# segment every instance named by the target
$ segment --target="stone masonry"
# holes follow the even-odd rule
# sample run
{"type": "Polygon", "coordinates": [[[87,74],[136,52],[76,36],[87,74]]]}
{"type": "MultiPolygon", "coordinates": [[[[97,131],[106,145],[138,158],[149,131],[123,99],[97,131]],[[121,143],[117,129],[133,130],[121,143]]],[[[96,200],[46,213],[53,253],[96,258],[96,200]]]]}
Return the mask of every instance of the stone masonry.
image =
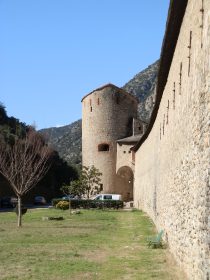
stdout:
{"type": "Polygon", "coordinates": [[[82,161],[84,166],[89,166],[93,165],[102,172],[103,193],[121,193],[125,198],[127,194],[127,189],[123,187],[122,182],[116,173],[117,149],[117,145],[116,141],[121,138],[132,135],[132,128],[133,118],[137,118],[137,99],[123,90],[111,84],[109,84],[95,90],[82,99],[82,153],[83,157],[82,161]]]}
{"type": "Polygon", "coordinates": [[[156,92],[156,99],[150,122],[146,130],[146,125],[135,120],[137,116],[137,100],[123,90],[111,84],[102,87],[85,96],[82,101],[83,111],[82,132],[83,166],[95,165],[103,174],[102,182],[104,187],[103,193],[122,193],[124,200],[134,199],[135,208],[143,209],[153,220],[158,230],[164,229],[164,238],[181,269],[185,270],[188,280],[210,280],[210,150],[210,0],[171,0],[161,55],[156,92]],[[143,131],[143,135],[134,135],[139,129],[143,131]]]}
{"type": "Polygon", "coordinates": [[[209,178],[210,170],[209,161],[210,155],[209,151],[210,141],[209,129],[210,113],[210,0],[188,0],[187,5],[169,72],[168,77],[153,127],[147,138],[141,145],[136,152],[134,195],[135,206],[142,209],[148,213],[159,230],[164,229],[165,239],[170,249],[181,268],[185,270],[188,278],[192,280],[210,280],[210,183],[209,178]]]}

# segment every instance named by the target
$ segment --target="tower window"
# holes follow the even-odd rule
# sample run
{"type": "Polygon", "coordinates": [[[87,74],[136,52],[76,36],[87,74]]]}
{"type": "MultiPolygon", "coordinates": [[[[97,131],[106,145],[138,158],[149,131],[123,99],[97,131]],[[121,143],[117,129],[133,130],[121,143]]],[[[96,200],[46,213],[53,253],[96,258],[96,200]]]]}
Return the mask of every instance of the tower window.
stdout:
{"type": "Polygon", "coordinates": [[[101,151],[109,151],[109,144],[100,144],[98,145],[98,149],[99,153],[101,151]]]}
{"type": "Polygon", "coordinates": [[[138,129],[141,134],[143,131],[142,127],[140,126],[139,125],[138,129]]]}

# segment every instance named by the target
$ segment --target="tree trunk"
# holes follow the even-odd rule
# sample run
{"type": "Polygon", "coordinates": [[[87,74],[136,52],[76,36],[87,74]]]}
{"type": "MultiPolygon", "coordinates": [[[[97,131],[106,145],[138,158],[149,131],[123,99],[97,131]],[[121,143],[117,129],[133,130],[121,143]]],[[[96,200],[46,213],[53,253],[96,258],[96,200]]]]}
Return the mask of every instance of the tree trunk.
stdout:
{"type": "Polygon", "coordinates": [[[91,198],[90,197],[90,187],[88,185],[87,195],[87,199],[91,198]]]}
{"type": "Polygon", "coordinates": [[[21,227],[22,225],[22,205],[21,198],[22,197],[18,196],[18,227],[21,227]]]}
{"type": "Polygon", "coordinates": [[[69,196],[69,213],[71,216],[71,200],[69,196]]]}

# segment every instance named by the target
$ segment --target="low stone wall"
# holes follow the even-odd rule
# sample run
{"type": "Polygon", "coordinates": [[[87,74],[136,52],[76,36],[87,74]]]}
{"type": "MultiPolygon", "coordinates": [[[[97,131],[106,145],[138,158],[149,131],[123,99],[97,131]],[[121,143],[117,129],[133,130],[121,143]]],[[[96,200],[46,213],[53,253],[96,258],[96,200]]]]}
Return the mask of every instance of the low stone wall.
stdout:
{"type": "Polygon", "coordinates": [[[153,220],[158,230],[163,229],[165,233],[164,237],[180,267],[185,270],[190,280],[210,279],[210,240],[209,236],[210,228],[210,211],[209,152],[210,140],[209,131],[210,109],[210,1],[204,0],[204,15],[202,19],[201,7],[202,1],[190,0],[188,4],[174,55],[167,82],[160,105],[157,117],[151,133],[136,153],[134,196],[135,207],[145,210],[153,220]]]}

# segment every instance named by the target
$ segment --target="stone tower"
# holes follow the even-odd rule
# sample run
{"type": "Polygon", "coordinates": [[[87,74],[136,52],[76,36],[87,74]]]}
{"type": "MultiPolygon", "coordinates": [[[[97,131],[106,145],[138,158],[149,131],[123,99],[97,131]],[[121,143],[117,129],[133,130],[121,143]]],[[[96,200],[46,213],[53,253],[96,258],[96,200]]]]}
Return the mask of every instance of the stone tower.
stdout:
{"type": "Polygon", "coordinates": [[[137,118],[137,99],[123,90],[111,84],[106,85],[97,89],[82,98],[82,158],[83,165],[88,166],[94,165],[97,168],[102,172],[103,193],[114,193],[120,188],[116,189],[117,181],[116,169],[117,151],[117,145],[116,140],[132,135],[132,126],[133,118],[137,118]]]}

